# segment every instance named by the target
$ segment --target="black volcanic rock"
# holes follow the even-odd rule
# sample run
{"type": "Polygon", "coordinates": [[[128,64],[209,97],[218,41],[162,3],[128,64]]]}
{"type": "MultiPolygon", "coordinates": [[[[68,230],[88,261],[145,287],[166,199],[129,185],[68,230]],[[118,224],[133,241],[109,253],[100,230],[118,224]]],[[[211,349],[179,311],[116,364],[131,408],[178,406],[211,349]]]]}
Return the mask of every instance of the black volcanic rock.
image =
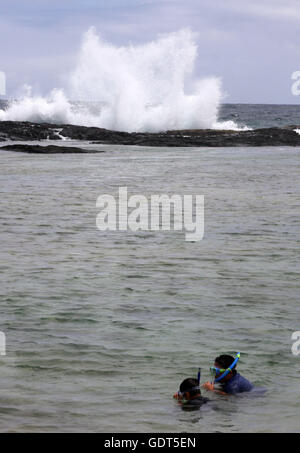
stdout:
{"type": "Polygon", "coordinates": [[[245,131],[223,130],[185,130],[171,131],[156,133],[131,133],[107,130],[101,128],[70,125],[57,125],[45,123],[41,124],[26,122],[20,122],[4,121],[0,123],[0,141],[6,140],[19,141],[60,140],[64,137],[75,140],[91,141],[98,144],[112,144],[125,145],[179,147],[207,147],[264,146],[300,146],[300,135],[293,130],[299,128],[300,126],[290,126],[281,128],[275,127],[245,131]]]}
{"type": "Polygon", "coordinates": [[[0,124],[0,136],[4,138],[11,140],[18,141],[31,141],[47,139],[60,139],[57,135],[57,130],[59,126],[48,127],[48,124],[42,124],[25,122],[3,121],[0,124]]]}
{"type": "Polygon", "coordinates": [[[87,153],[103,152],[105,151],[88,150],[76,147],[58,146],[53,145],[45,146],[36,145],[18,144],[13,145],[8,145],[0,147],[0,150],[12,151],[17,152],[33,153],[38,154],[69,154],[80,153],[78,154],[87,153]]]}

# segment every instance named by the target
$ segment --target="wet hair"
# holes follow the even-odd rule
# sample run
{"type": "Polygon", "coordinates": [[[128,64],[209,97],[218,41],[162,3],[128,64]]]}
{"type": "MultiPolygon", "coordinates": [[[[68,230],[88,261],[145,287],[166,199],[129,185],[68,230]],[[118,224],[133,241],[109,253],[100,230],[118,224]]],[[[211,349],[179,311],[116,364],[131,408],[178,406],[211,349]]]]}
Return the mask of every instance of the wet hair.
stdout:
{"type": "MultiPolygon", "coordinates": [[[[231,366],[235,359],[232,356],[228,355],[220,355],[215,359],[215,363],[217,363],[222,368],[227,369],[231,366]]],[[[233,374],[236,374],[236,365],[235,365],[232,370],[233,374]]]]}
{"type": "Polygon", "coordinates": [[[190,396],[192,397],[200,394],[201,396],[201,392],[199,387],[198,380],[194,378],[187,378],[181,383],[180,388],[180,392],[185,393],[185,392],[189,392],[190,396]]]}

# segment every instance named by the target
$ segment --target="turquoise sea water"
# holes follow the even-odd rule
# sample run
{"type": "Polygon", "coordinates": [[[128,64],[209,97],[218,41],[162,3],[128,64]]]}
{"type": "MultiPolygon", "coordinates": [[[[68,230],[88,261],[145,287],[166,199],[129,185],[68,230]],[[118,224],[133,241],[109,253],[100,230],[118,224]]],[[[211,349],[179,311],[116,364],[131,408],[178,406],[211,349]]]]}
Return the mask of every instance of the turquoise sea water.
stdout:
{"type": "Polygon", "coordinates": [[[299,386],[300,356],[293,356],[291,334],[300,329],[299,286],[299,148],[266,148],[174,149],[87,145],[90,149],[106,150],[105,154],[44,156],[1,152],[1,265],[1,307],[0,328],[7,336],[7,356],[0,356],[0,430],[19,432],[55,431],[124,432],[254,432],[299,431],[299,386]],[[127,186],[129,194],[203,194],[205,198],[205,234],[202,242],[186,243],[183,232],[101,232],[96,229],[96,199],[102,193],[117,195],[119,186],[127,186]],[[257,396],[211,397],[214,401],[197,412],[183,412],[171,398],[184,377],[195,376],[199,365],[203,368],[203,380],[209,379],[208,369],[217,354],[234,352],[242,352],[239,370],[255,384],[267,388],[267,394],[257,396]]]}

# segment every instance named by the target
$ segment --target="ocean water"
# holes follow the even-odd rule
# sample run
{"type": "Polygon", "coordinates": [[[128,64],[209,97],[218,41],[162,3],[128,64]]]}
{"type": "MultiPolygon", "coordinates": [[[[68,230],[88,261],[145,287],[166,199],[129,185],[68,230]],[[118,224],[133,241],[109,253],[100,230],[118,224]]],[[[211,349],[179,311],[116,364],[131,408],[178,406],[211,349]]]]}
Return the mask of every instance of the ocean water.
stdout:
{"type": "MultiPolygon", "coordinates": [[[[105,154],[69,155],[29,155],[1,151],[1,242],[0,285],[1,305],[0,330],[6,334],[7,356],[0,356],[0,432],[6,432],[198,432],[299,432],[300,406],[299,384],[300,358],[291,353],[291,334],[300,329],[299,284],[299,159],[300,148],[151,148],[81,144],[86,148],[105,150],[105,154]],[[183,232],[101,232],[96,229],[96,199],[102,193],[117,195],[119,186],[127,186],[129,194],[203,194],[205,198],[205,234],[202,242],[186,243],[183,232]],[[202,382],[209,379],[209,367],[220,353],[235,353],[241,351],[239,370],[257,386],[265,388],[267,393],[225,397],[210,395],[212,402],[196,412],[184,412],[171,397],[185,377],[196,376],[198,367],[202,366],[202,382]]],[[[295,116],[286,122],[295,123],[295,116]]]]}
{"type": "Polygon", "coordinates": [[[235,122],[239,125],[245,125],[254,129],[259,128],[278,127],[282,127],[290,125],[300,125],[300,105],[292,105],[248,104],[223,104],[220,106],[219,121],[231,121],[235,122]]]}

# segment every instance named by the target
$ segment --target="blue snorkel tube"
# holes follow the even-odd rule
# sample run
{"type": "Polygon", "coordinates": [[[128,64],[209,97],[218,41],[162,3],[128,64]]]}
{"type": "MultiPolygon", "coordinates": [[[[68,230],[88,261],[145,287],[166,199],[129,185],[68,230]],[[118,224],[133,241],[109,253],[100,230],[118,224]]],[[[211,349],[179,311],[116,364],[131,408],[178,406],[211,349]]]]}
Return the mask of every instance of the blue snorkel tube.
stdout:
{"type": "Polygon", "coordinates": [[[218,382],[225,378],[232,370],[236,365],[238,361],[240,358],[240,352],[238,352],[236,356],[234,361],[229,368],[225,369],[227,370],[220,376],[221,377],[215,378],[215,382],[218,382]]]}
{"type": "Polygon", "coordinates": [[[199,368],[198,371],[198,376],[197,378],[198,382],[198,386],[200,390],[200,386],[201,374],[201,368],[199,368]]]}
{"type": "Polygon", "coordinates": [[[198,385],[200,389],[201,372],[201,368],[199,368],[198,371],[198,377],[197,375],[198,385]]]}

